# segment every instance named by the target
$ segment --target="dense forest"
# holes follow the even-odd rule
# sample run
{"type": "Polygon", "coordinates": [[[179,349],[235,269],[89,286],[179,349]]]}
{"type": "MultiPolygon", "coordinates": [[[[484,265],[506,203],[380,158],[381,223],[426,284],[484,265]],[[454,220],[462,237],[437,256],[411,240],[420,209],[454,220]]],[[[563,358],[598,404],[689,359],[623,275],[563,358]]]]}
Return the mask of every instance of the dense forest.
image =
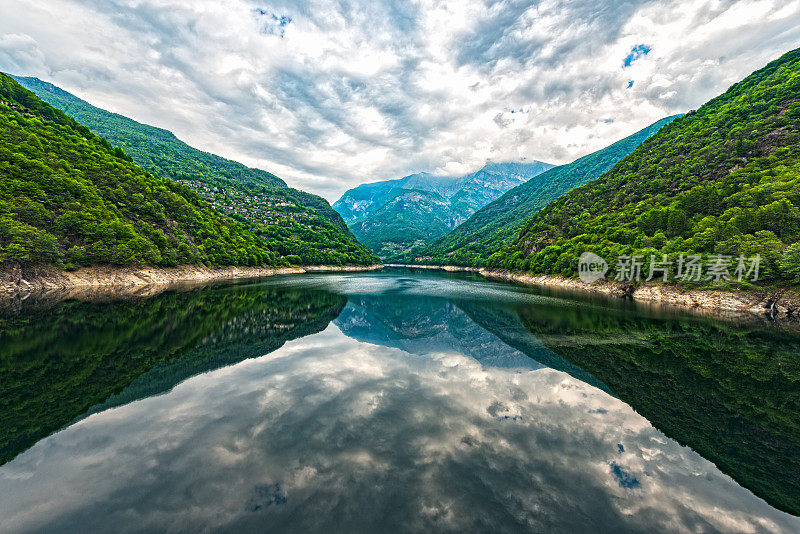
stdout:
{"type": "Polygon", "coordinates": [[[550,202],[574,188],[597,178],[634,150],[639,144],[677,117],[673,116],[661,120],[605,148],[576,160],[572,163],[553,168],[533,177],[477,211],[471,217],[448,233],[428,246],[413,250],[404,256],[393,260],[406,263],[419,263],[437,265],[484,266],[490,255],[516,238],[528,219],[550,202]]]}
{"type": "Polygon", "coordinates": [[[268,187],[251,188],[235,187],[216,187],[192,181],[185,183],[195,189],[218,209],[228,214],[242,225],[269,243],[271,248],[294,264],[313,265],[337,265],[350,264],[369,265],[377,262],[378,258],[351,233],[338,213],[333,210],[325,199],[315,195],[287,187],[282,188],[268,187]]]}
{"type": "Polygon", "coordinates": [[[172,133],[96,107],[53,85],[35,78],[16,77],[17,81],[48,103],[88,127],[91,131],[123,149],[137,165],[154,176],[179,182],[190,187],[216,208],[234,218],[244,227],[268,242],[271,250],[292,264],[371,264],[377,259],[350,232],[339,214],[321,197],[287,187],[284,181],[272,174],[194,148],[181,141],[172,133]]]}
{"type": "Polygon", "coordinates": [[[205,181],[219,185],[273,186],[286,187],[285,182],[273,174],[196,149],[182,142],[170,131],[142,124],[127,117],[98,108],[50,83],[31,77],[12,76],[20,85],[33,92],[45,102],[65,113],[114,145],[119,146],[143,169],[155,176],[177,180],[191,180],[198,176],[203,176],[205,181]]]}
{"type": "Polygon", "coordinates": [[[613,266],[620,255],[662,258],[665,253],[673,264],[680,253],[700,255],[707,260],[716,255],[735,257],[760,255],[760,279],[778,283],[800,283],[800,90],[800,50],[794,50],[731,87],[727,92],[666,126],[599,179],[574,190],[547,206],[530,220],[513,243],[490,257],[489,265],[523,271],[569,275],[576,275],[578,258],[585,250],[598,254],[613,266]]]}
{"type": "Polygon", "coordinates": [[[450,200],[434,192],[417,189],[399,189],[392,192],[387,202],[367,218],[349,225],[357,238],[381,257],[391,259],[395,254],[404,252],[408,247],[428,242],[433,238],[443,235],[452,227],[452,210],[450,206],[450,200]]]}
{"type": "Polygon", "coordinates": [[[184,264],[235,265],[274,265],[284,261],[263,241],[231,219],[217,211],[187,186],[154,177],[133,163],[125,152],[44,102],[6,75],[0,75],[0,265],[10,263],[47,263],[71,268],[98,263],[122,265],[145,264],[172,266],[184,264]]]}

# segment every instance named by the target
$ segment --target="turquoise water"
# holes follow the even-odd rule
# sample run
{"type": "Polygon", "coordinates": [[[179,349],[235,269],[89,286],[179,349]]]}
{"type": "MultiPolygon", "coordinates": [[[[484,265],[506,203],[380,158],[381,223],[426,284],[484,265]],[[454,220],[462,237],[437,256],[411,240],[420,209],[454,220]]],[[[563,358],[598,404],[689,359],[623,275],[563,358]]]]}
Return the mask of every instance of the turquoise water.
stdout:
{"type": "Polygon", "coordinates": [[[7,308],[0,317],[0,455],[0,532],[200,532],[392,532],[396,531],[601,532],[699,531],[704,532],[800,532],[798,488],[800,343],[795,327],[760,320],[731,322],[490,282],[476,276],[399,272],[287,276],[164,293],[153,297],[97,302],[25,303],[7,308]]]}

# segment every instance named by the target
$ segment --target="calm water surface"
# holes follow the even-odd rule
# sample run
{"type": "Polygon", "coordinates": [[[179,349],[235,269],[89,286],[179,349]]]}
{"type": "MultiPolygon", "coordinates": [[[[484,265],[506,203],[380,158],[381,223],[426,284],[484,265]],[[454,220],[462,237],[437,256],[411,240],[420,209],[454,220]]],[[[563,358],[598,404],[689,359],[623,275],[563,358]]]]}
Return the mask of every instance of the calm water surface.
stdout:
{"type": "Polygon", "coordinates": [[[795,325],[775,325],[764,321],[730,322],[487,282],[470,276],[389,272],[292,276],[164,293],[153,297],[100,302],[26,302],[0,310],[0,532],[392,532],[396,531],[455,532],[800,532],[800,339],[795,325]]]}

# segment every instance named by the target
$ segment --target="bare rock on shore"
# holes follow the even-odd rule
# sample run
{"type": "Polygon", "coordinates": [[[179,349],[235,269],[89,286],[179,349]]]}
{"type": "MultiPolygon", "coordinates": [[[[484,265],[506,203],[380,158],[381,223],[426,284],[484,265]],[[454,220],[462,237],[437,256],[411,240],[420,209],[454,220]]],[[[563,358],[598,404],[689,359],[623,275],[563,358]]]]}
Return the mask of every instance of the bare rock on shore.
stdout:
{"type": "Polygon", "coordinates": [[[602,280],[588,284],[578,279],[549,275],[535,275],[504,270],[468,267],[440,266],[390,265],[387,267],[399,267],[435,270],[473,272],[479,273],[488,279],[545,287],[554,287],[639,301],[681,307],[701,312],[707,312],[724,315],[749,314],[764,315],[776,318],[800,317],[800,299],[778,291],[722,291],[685,289],[678,286],[661,284],[636,284],[602,280]]]}
{"type": "Polygon", "coordinates": [[[25,298],[31,295],[43,296],[49,293],[63,295],[67,298],[82,296],[145,296],[155,294],[171,287],[182,287],[220,280],[264,277],[282,274],[335,271],[365,271],[379,269],[381,265],[365,266],[317,266],[278,268],[256,267],[237,267],[211,268],[203,266],[185,266],[172,268],[99,266],[83,268],[73,271],[67,271],[51,267],[10,265],[0,269],[0,298],[25,298]]]}

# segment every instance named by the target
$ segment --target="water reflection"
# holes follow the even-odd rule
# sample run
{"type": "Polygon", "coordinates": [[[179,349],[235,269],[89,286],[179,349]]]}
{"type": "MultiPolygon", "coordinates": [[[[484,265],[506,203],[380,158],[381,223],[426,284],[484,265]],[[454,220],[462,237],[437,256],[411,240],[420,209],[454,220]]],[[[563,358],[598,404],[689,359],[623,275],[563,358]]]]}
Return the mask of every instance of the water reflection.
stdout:
{"type": "Polygon", "coordinates": [[[771,503],[789,509],[798,502],[791,475],[795,465],[797,412],[786,412],[798,398],[792,356],[797,338],[791,332],[606,307],[502,285],[451,277],[370,273],[355,275],[307,275],[162,295],[151,300],[97,304],[66,302],[65,307],[3,317],[1,332],[4,372],[33,388],[2,386],[3,406],[19,407],[3,439],[24,448],[41,433],[48,433],[85,414],[77,421],[0,467],[0,531],[398,531],[615,531],[792,532],[800,530],[800,520],[776,510],[728,477],[746,484],[771,503]],[[61,409],[47,398],[67,399],[70,393],[79,399],[61,409]],[[53,324],[40,341],[32,332],[42,324],[53,324]],[[758,451],[733,450],[736,440],[758,451]],[[757,485],[771,474],[773,486],[757,485]]]}
{"type": "MultiPolygon", "coordinates": [[[[414,354],[425,354],[433,352],[454,352],[469,356],[488,366],[534,370],[544,367],[541,363],[504,343],[496,336],[477,324],[453,302],[444,298],[402,295],[389,299],[379,296],[356,295],[351,298],[343,311],[334,322],[343,333],[360,341],[398,348],[414,354]]],[[[542,344],[541,350],[550,352],[542,344]]]]}
{"type": "Polygon", "coordinates": [[[103,403],[109,406],[164,392],[189,376],[270,352],[289,340],[321,331],[340,313],[347,300],[342,296],[315,290],[272,289],[253,285],[234,285],[227,287],[206,287],[192,291],[163,293],[150,299],[132,299],[107,302],[67,301],[48,308],[33,302],[26,308],[0,309],[0,428],[0,464],[6,462],[38,440],[69,423],[95,405],[103,403]]]}
{"type": "Polygon", "coordinates": [[[617,395],[669,436],[692,447],[738,481],[775,505],[794,514],[800,514],[800,339],[795,331],[775,325],[766,328],[756,323],[731,323],[699,318],[683,317],[669,319],[612,308],[563,309],[545,303],[537,306],[517,306],[517,315],[531,333],[552,350],[604,382],[617,395]]]}

